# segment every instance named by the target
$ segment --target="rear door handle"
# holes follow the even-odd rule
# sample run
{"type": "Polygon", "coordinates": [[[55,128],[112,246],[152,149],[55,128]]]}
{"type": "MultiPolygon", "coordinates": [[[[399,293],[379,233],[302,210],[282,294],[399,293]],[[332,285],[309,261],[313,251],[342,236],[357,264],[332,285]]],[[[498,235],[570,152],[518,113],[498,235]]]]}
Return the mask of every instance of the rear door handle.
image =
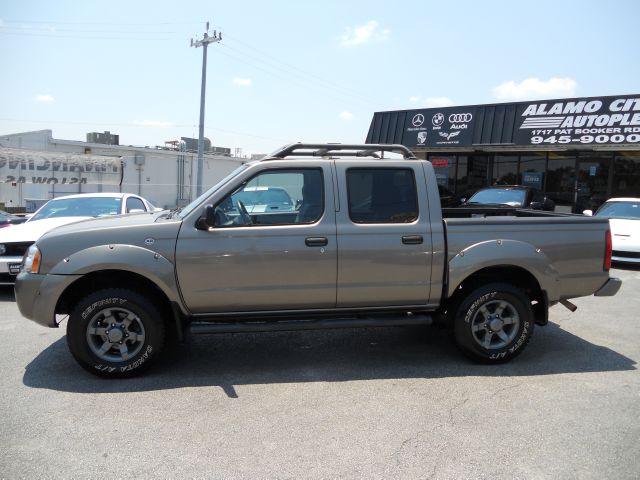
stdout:
{"type": "Polygon", "coordinates": [[[423,237],[420,235],[407,235],[402,237],[402,243],[408,245],[422,244],[423,242],[423,237]]]}
{"type": "Polygon", "coordinates": [[[311,247],[322,247],[327,245],[329,240],[325,237],[306,237],[305,242],[306,246],[311,247]]]}

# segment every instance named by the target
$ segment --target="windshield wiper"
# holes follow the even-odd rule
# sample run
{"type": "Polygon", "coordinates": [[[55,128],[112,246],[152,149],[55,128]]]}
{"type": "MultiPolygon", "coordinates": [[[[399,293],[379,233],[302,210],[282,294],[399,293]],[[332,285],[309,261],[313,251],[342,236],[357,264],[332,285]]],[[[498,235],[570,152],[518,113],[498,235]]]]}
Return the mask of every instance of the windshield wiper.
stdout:
{"type": "Polygon", "coordinates": [[[172,209],[171,209],[165,213],[162,213],[157,219],[165,218],[170,219],[174,217],[178,212],[182,210],[182,207],[177,207],[172,209]]]}

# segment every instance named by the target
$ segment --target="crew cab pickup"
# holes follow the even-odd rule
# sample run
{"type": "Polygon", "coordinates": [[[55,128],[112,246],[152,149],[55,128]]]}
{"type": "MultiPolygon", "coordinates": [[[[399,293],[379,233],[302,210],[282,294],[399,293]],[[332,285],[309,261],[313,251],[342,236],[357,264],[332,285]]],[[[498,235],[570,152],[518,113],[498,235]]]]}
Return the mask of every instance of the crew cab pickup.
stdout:
{"type": "Polygon", "coordinates": [[[124,217],[89,220],[57,228],[40,238],[26,253],[14,288],[21,315],[47,327],[57,327],[67,314],[67,343],[72,354],[83,368],[105,377],[129,376],[144,370],[159,356],[165,343],[181,339],[186,332],[193,334],[429,324],[436,321],[453,329],[458,347],[470,358],[485,363],[505,362],[523,351],[537,325],[547,324],[549,307],[559,302],[573,308],[568,299],[589,295],[608,296],[617,293],[621,280],[610,278],[611,238],[607,219],[516,209],[441,209],[435,173],[430,162],[416,158],[405,146],[393,145],[294,144],[242,166],[183,209],[124,217]],[[266,186],[286,190],[296,208],[249,211],[243,203],[243,192],[266,186]]]}

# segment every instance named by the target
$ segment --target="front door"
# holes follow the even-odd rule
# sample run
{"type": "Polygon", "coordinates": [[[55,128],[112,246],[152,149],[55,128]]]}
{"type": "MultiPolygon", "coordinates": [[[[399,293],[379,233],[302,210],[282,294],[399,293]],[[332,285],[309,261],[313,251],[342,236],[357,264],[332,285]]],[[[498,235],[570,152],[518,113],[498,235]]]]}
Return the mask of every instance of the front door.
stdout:
{"type": "Polygon", "coordinates": [[[244,312],[269,311],[335,307],[337,250],[333,201],[333,180],[329,161],[305,168],[270,168],[267,162],[262,170],[245,180],[239,179],[237,188],[216,203],[216,226],[207,230],[196,229],[194,224],[182,224],[176,248],[176,260],[178,279],[185,303],[193,313],[244,312]]]}

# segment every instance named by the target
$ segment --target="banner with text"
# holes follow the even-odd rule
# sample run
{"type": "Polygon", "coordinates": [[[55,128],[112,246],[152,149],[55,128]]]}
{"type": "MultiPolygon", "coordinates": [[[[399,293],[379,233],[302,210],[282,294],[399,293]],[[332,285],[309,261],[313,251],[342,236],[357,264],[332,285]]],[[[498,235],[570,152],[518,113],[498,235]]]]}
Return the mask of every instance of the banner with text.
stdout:
{"type": "Polygon", "coordinates": [[[120,157],[50,152],[8,148],[0,147],[0,183],[66,184],[88,184],[119,185],[122,177],[122,163],[120,157]]]}

